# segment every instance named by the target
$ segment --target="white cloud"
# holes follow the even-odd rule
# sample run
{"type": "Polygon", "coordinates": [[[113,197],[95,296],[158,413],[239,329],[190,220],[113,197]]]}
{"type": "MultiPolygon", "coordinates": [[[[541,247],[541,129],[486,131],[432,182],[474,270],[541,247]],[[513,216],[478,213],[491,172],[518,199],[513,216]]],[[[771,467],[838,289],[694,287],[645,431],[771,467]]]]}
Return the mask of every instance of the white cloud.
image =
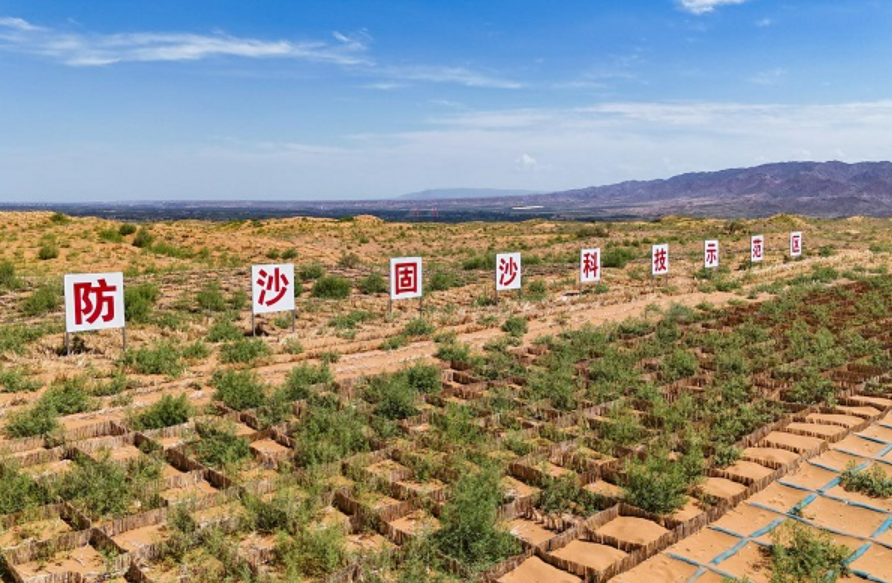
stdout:
{"type": "Polygon", "coordinates": [[[320,41],[298,41],[277,40],[271,41],[238,37],[221,33],[207,34],[142,32],[109,34],[89,34],[56,30],[33,25],[19,18],[1,18],[0,23],[0,49],[38,55],[58,60],[67,65],[80,66],[98,66],[124,62],[191,61],[220,56],[230,56],[255,59],[268,58],[283,58],[348,65],[357,65],[368,63],[365,53],[367,46],[367,37],[361,34],[351,37],[335,32],[335,43],[320,41]]]}
{"type": "Polygon", "coordinates": [[[779,85],[785,78],[788,72],[783,68],[778,67],[769,70],[761,71],[749,78],[749,82],[759,85],[768,86],[779,85]]]}
{"type": "Polygon", "coordinates": [[[34,31],[41,30],[40,27],[35,26],[20,18],[8,17],[0,17],[0,27],[5,27],[23,31],[34,31]]]}
{"type": "Polygon", "coordinates": [[[379,73],[392,78],[405,81],[420,81],[436,83],[448,83],[481,88],[518,89],[525,87],[523,83],[498,76],[462,67],[434,66],[401,66],[380,68],[379,73]]]}
{"type": "Polygon", "coordinates": [[[677,0],[682,9],[697,15],[708,13],[714,11],[717,7],[725,5],[743,4],[749,0],[677,0]]]}
{"type": "Polygon", "coordinates": [[[527,153],[525,153],[518,157],[515,161],[515,165],[518,170],[525,171],[535,171],[538,167],[537,159],[527,153]]]}
{"type": "Polygon", "coordinates": [[[770,27],[774,25],[775,21],[771,18],[766,17],[756,21],[755,24],[757,27],[764,28],[770,27]]]}
{"type": "Polygon", "coordinates": [[[475,88],[520,89],[524,84],[497,74],[459,66],[404,65],[396,66],[376,63],[369,55],[371,36],[364,30],[348,34],[337,31],[332,33],[333,41],[313,40],[296,41],[286,40],[268,40],[239,37],[220,32],[204,34],[169,32],[144,32],[100,34],[54,29],[34,25],[20,18],[0,17],[0,50],[36,55],[55,60],[67,65],[85,67],[104,66],[125,62],[164,62],[195,61],[217,57],[236,57],[246,59],[288,59],[332,64],[351,68],[358,74],[375,78],[364,87],[381,90],[398,89],[411,82],[454,84],[475,88]]]}

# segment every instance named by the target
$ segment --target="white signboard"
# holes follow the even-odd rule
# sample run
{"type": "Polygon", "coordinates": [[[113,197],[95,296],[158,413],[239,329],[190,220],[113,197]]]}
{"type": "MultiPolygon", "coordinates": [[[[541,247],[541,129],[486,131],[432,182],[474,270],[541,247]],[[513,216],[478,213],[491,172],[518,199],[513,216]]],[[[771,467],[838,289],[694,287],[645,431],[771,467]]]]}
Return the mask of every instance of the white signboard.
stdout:
{"type": "Polygon", "coordinates": [[[286,311],[293,311],[295,307],[295,289],[294,264],[276,264],[252,265],[252,309],[254,314],[259,314],[286,311]]]}
{"type": "Polygon", "coordinates": [[[600,248],[582,249],[580,255],[580,282],[585,283],[598,282],[601,278],[601,269],[600,248]]]}
{"type": "Polygon", "coordinates": [[[496,259],[496,290],[501,291],[521,289],[522,274],[521,253],[519,252],[509,253],[497,254],[496,259]]]}
{"type": "Polygon", "coordinates": [[[652,275],[667,275],[669,272],[669,244],[658,244],[652,246],[652,275]]]}
{"type": "Polygon", "coordinates": [[[393,300],[417,298],[421,297],[423,293],[422,257],[402,257],[400,258],[391,258],[390,263],[390,298],[393,300]]]}
{"type": "Polygon", "coordinates": [[[790,237],[790,257],[800,257],[802,254],[802,232],[791,232],[790,237]]]}
{"type": "Polygon", "coordinates": [[[763,235],[755,235],[751,237],[751,262],[755,263],[758,262],[762,262],[764,254],[764,239],[763,235]]]}
{"type": "Polygon", "coordinates": [[[719,265],[719,240],[706,240],[704,247],[704,268],[717,268],[719,265]]]}
{"type": "Polygon", "coordinates": [[[123,274],[118,271],[113,273],[81,274],[69,274],[64,276],[64,290],[66,321],[66,332],[74,332],[118,328],[125,327],[124,294],[123,274]]]}

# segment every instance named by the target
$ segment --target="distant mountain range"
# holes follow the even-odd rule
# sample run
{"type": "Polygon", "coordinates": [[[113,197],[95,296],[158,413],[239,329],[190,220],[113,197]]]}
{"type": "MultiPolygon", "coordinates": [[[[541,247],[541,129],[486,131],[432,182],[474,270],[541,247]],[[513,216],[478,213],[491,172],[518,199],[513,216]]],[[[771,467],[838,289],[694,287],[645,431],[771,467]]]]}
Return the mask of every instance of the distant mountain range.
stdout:
{"type": "Polygon", "coordinates": [[[536,194],[537,191],[513,189],[469,188],[452,188],[448,189],[432,189],[405,194],[398,197],[397,199],[426,201],[435,200],[451,200],[475,198],[490,198],[510,196],[520,196],[536,194]]]}
{"type": "Polygon", "coordinates": [[[792,162],[767,164],[756,167],[684,174],[666,179],[646,181],[630,181],[608,186],[591,187],[522,198],[515,202],[527,205],[540,205],[568,210],[595,209],[612,209],[635,215],[654,216],[669,214],[682,214],[700,216],[734,216],[753,217],[784,213],[792,213],[820,217],[833,217],[859,215],[892,216],[892,162],[865,162],[852,164],[833,162],[792,162]]]}
{"type": "Polygon", "coordinates": [[[858,215],[892,217],[892,162],[866,162],[850,164],[835,161],[771,163],[755,167],[683,174],[667,179],[628,182],[549,193],[469,188],[429,190],[384,200],[342,201],[176,201],[108,204],[0,203],[0,209],[52,209],[75,215],[104,216],[117,219],[148,220],[195,218],[218,220],[293,216],[344,217],[370,213],[389,220],[522,220],[534,217],[561,219],[648,219],[673,214],[707,217],[753,218],[785,213],[827,218],[858,215]]]}
{"type": "Polygon", "coordinates": [[[509,196],[438,200],[438,211],[461,210],[523,215],[530,214],[560,218],[581,217],[638,217],[649,218],[672,214],[731,217],[759,217],[782,213],[800,214],[817,217],[834,217],[860,215],[875,216],[892,216],[892,162],[866,162],[850,164],[834,161],[830,162],[788,162],[767,164],[755,167],[683,174],[666,179],[635,181],[556,192],[509,196]]]}

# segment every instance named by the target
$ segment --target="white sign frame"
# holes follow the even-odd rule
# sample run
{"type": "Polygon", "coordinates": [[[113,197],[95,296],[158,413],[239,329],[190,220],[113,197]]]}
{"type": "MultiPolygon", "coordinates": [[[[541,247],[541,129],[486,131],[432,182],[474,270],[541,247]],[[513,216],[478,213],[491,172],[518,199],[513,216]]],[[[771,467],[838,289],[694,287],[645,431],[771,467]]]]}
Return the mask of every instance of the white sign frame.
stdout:
{"type": "Polygon", "coordinates": [[[64,279],[64,294],[66,333],[71,333],[110,329],[125,328],[124,276],[122,272],[101,273],[65,274],[64,279]],[[114,317],[108,321],[103,321],[101,317],[92,323],[84,321],[77,323],[75,310],[76,294],[75,287],[82,284],[101,285],[102,280],[108,287],[113,287],[114,291],[110,292],[114,317]]]}
{"type": "Polygon", "coordinates": [[[518,290],[522,289],[522,277],[523,273],[522,264],[522,256],[521,252],[512,252],[508,253],[501,253],[496,255],[495,278],[495,287],[496,291],[503,291],[518,290]],[[517,275],[511,282],[503,285],[500,280],[500,267],[503,262],[509,262],[513,260],[517,262],[517,275]]]}
{"type": "Polygon", "coordinates": [[[293,262],[284,264],[266,264],[252,265],[251,277],[252,297],[252,315],[282,312],[295,312],[295,294],[296,286],[293,262]],[[270,306],[264,300],[265,289],[259,285],[258,281],[262,277],[261,271],[265,272],[267,278],[277,269],[288,280],[282,298],[270,306]]]}
{"type": "Polygon", "coordinates": [[[765,240],[764,235],[752,235],[751,238],[751,263],[760,263],[763,261],[765,253],[765,240]],[[755,250],[757,241],[761,247],[761,252],[757,257],[755,250]]]}
{"type": "Polygon", "coordinates": [[[720,263],[720,243],[718,239],[704,240],[704,268],[709,269],[719,268],[720,263]],[[714,245],[715,249],[715,262],[710,264],[709,256],[710,245],[714,245]]]}
{"type": "Polygon", "coordinates": [[[579,279],[580,284],[597,282],[601,281],[602,270],[601,261],[601,255],[600,248],[580,249],[579,279]],[[596,259],[595,275],[586,277],[585,262],[585,257],[587,254],[594,255],[596,259]]]}
{"type": "Polygon", "coordinates": [[[670,260],[669,245],[667,242],[662,244],[656,244],[652,245],[651,264],[652,277],[667,275],[670,273],[670,260]],[[660,250],[666,251],[666,262],[664,271],[657,271],[655,258],[660,250]]]}
{"type": "Polygon", "coordinates": [[[390,259],[389,281],[390,285],[390,300],[396,300],[420,298],[423,296],[423,257],[398,257],[390,259]],[[417,290],[399,293],[397,284],[398,280],[396,272],[398,265],[413,264],[416,266],[417,280],[417,290]]]}
{"type": "Polygon", "coordinates": [[[802,253],[802,232],[800,231],[790,232],[790,256],[796,258],[801,257],[802,253]],[[794,249],[794,240],[798,239],[798,249],[794,249]]]}

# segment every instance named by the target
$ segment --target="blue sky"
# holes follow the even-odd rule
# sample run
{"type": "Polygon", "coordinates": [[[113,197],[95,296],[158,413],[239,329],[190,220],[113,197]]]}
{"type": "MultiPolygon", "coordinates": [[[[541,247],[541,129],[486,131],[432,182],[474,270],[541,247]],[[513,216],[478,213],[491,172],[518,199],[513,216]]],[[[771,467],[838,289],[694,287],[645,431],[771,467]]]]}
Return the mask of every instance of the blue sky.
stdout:
{"type": "Polygon", "coordinates": [[[376,1],[92,0],[0,0],[0,200],[295,199],[368,198],[442,187],[476,187],[554,190],[784,160],[876,160],[892,158],[892,34],[892,2],[881,0],[571,0],[548,2],[525,0],[376,1]]]}

